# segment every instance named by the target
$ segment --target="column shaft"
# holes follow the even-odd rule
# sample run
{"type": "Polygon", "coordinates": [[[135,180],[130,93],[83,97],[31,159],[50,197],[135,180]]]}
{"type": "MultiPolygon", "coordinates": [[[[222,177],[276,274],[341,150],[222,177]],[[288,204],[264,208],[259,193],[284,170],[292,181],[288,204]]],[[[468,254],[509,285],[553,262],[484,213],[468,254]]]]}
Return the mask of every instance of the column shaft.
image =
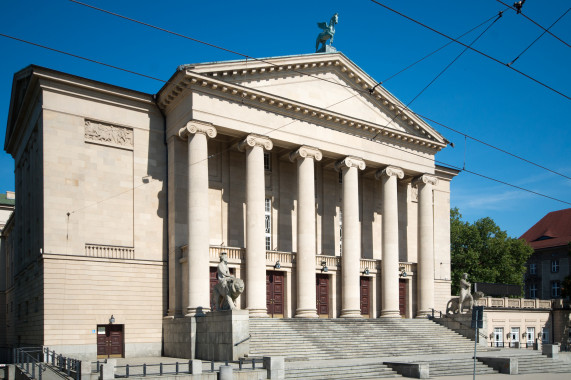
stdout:
{"type": "Polygon", "coordinates": [[[398,274],[399,264],[399,244],[398,219],[397,178],[403,178],[404,173],[399,168],[388,167],[379,173],[382,181],[382,211],[383,213],[382,226],[382,304],[381,317],[400,317],[399,306],[399,278],[398,274]]]}
{"type": "Polygon", "coordinates": [[[364,170],[365,164],[361,159],[348,157],[336,165],[342,172],[343,191],[342,206],[342,217],[343,227],[341,262],[342,260],[342,304],[341,317],[354,318],[361,318],[360,305],[360,286],[359,282],[360,272],[361,245],[359,217],[358,169],[364,170]]]}
{"type": "Polygon", "coordinates": [[[216,137],[216,131],[212,126],[189,122],[185,128],[181,129],[179,136],[188,138],[188,258],[187,262],[188,268],[188,295],[186,316],[192,316],[210,310],[210,303],[208,290],[209,288],[209,222],[208,171],[208,157],[207,136],[216,137]]]}
{"type": "Polygon", "coordinates": [[[251,317],[267,317],[266,296],[266,258],[265,235],[265,186],[264,163],[264,146],[268,151],[273,147],[270,140],[262,136],[249,135],[246,139],[239,144],[239,148],[246,151],[246,282],[245,287],[247,308],[251,317]]]}
{"type": "Polygon", "coordinates": [[[290,160],[297,160],[298,174],[298,180],[297,229],[297,251],[296,255],[297,301],[296,317],[311,318],[317,318],[316,303],[315,269],[316,241],[315,191],[314,168],[314,159],[321,160],[321,153],[317,149],[306,147],[302,147],[290,156],[290,160]]]}
{"type": "Polygon", "coordinates": [[[417,283],[418,291],[418,308],[417,317],[424,317],[429,314],[434,306],[434,233],[433,210],[433,187],[436,183],[436,178],[426,175],[422,175],[417,182],[418,184],[419,213],[418,214],[419,238],[418,265],[418,278],[417,283]]]}

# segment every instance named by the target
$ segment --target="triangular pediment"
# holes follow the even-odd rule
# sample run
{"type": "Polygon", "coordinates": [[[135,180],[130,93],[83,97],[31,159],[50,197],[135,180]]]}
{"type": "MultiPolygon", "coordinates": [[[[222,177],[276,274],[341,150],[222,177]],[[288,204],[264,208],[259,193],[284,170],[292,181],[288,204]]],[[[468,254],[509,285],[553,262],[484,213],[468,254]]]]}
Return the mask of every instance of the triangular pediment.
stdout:
{"type": "Polygon", "coordinates": [[[315,54],[254,60],[207,63],[192,65],[183,65],[178,69],[194,73],[277,97],[313,107],[317,109],[361,121],[378,130],[388,130],[432,141],[439,145],[446,145],[446,140],[440,134],[406,107],[384,88],[341,53],[315,54]]]}

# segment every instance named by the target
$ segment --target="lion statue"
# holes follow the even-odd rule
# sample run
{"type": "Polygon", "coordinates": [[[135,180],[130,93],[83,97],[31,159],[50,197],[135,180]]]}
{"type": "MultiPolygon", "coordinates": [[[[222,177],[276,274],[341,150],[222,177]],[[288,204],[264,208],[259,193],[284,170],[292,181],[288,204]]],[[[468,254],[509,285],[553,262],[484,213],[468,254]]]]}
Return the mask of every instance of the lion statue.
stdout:
{"type": "Polygon", "coordinates": [[[217,310],[236,310],[235,300],[241,295],[244,290],[244,284],[243,280],[239,278],[231,277],[219,282],[213,287],[211,303],[216,306],[217,310]]]}
{"type": "Polygon", "coordinates": [[[468,303],[468,310],[471,310],[474,302],[483,297],[484,297],[484,292],[478,291],[463,300],[461,307],[460,308],[459,301],[459,297],[454,297],[448,301],[446,309],[446,314],[455,314],[460,313],[461,315],[464,311],[465,304],[468,303]]]}

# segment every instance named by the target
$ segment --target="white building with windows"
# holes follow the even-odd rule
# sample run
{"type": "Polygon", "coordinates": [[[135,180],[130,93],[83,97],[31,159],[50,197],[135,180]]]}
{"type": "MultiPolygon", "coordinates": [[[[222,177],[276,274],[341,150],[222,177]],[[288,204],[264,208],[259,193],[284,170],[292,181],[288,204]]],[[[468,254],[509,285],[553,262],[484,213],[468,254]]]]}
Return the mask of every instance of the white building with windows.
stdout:
{"type": "Polygon", "coordinates": [[[228,252],[230,270],[246,284],[238,303],[251,317],[310,318],[415,318],[445,308],[450,296],[450,247],[449,234],[450,182],[458,171],[435,164],[435,156],[449,142],[340,52],[263,59],[182,65],[155,96],[31,65],[15,74],[4,149],[14,157],[16,178],[16,213],[6,260],[12,269],[5,297],[15,308],[7,313],[9,344],[37,344],[88,358],[118,356],[156,355],[161,353],[163,319],[186,318],[211,310],[209,292],[221,252],[228,252]]]}

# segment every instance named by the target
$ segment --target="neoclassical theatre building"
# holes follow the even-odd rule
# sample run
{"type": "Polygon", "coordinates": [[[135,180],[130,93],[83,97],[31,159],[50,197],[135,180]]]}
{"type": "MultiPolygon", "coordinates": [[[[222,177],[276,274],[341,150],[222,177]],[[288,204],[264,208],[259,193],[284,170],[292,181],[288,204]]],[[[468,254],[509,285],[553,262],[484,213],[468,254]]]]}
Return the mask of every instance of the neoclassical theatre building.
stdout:
{"type": "Polygon", "coordinates": [[[253,60],[182,65],[155,96],[35,66],[28,67],[15,74],[4,149],[15,158],[16,212],[6,229],[6,259],[7,345],[38,344],[83,357],[160,355],[164,319],[201,315],[211,309],[209,289],[215,283],[220,254],[227,251],[229,269],[246,284],[238,303],[251,317],[300,318],[413,318],[445,308],[450,296],[449,204],[451,180],[459,172],[435,164],[435,155],[449,142],[341,53],[320,53],[253,60]]]}

